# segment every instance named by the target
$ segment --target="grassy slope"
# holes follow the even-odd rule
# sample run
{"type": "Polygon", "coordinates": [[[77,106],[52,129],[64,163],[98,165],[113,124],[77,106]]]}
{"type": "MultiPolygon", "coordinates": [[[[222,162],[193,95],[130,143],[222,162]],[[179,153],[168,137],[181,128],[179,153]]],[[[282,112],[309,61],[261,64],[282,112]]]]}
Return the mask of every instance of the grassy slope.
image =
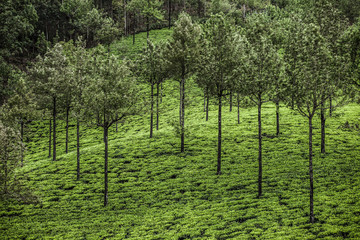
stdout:
{"type": "MultiPolygon", "coordinates": [[[[216,177],[217,111],[215,104],[211,106],[209,123],[204,121],[201,92],[190,80],[187,88],[189,99],[186,111],[186,125],[188,129],[185,154],[180,154],[180,141],[171,125],[178,122],[178,83],[169,81],[164,84],[164,97],[161,106],[160,129],[156,131],[153,139],[149,139],[149,115],[133,117],[120,126],[118,134],[113,127],[110,134],[109,191],[109,207],[103,208],[103,146],[101,129],[82,126],[81,166],[82,170],[81,181],[76,181],[76,134],[75,124],[70,127],[70,152],[66,155],[64,151],[65,123],[59,122],[58,162],[52,162],[47,156],[47,122],[34,122],[28,130],[29,138],[26,164],[18,175],[27,180],[28,185],[41,199],[42,203],[38,205],[0,204],[0,238],[11,239],[26,237],[30,239],[101,239],[105,238],[124,239],[289,239],[325,239],[360,238],[360,135],[356,129],[342,127],[347,120],[352,125],[359,124],[360,110],[359,105],[349,105],[336,111],[335,117],[327,120],[327,155],[320,154],[320,126],[317,118],[314,133],[315,215],[318,220],[314,225],[308,224],[308,210],[309,188],[307,172],[307,120],[286,108],[281,108],[281,137],[272,137],[276,130],[275,121],[275,105],[267,104],[263,107],[264,144],[264,197],[256,199],[257,187],[257,109],[241,109],[241,125],[236,124],[236,111],[229,112],[228,106],[224,107],[223,148],[223,175],[216,177]]],[[[168,34],[168,30],[154,31],[161,37],[168,34]]],[[[129,46],[128,51],[136,52],[129,46]]]]}

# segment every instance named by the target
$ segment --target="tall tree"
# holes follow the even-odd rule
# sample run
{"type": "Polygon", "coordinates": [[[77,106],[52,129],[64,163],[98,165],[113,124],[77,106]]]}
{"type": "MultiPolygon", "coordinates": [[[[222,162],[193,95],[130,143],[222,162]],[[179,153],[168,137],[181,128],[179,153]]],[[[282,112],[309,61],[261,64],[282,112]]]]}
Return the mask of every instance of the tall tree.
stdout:
{"type": "Polygon", "coordinates": [[[105,147],[104,156],[104,206],[108,205],[108,130],[113,124],[136,111],[137,96],[138,92],[137,85],[128,68],[125,62],[120,62],[118,58],[113,55],[109,56],[103,54],[95,56],[93,74],[91,80],[84,90],[84,102],[88,113],[92,116],[100,115],[99,124],[103,129],[103,134],[105,147]]]}
{"type": "Polygon", "coordinates": [[[327,42],[322,36],[319,27],[312,23],[308,24],[304,23],[303,19],[296,15],[291,18],[289,25],[288,36],[286,43],[284,58],[286,62],[286,67],[292,71],[287,71],[288,77],[287,91],[289,96],[287,104],[294,107],[299,113],[308,119],[309,137],[309,171],[310,193],[310,222],[315,223],[314,208],[314,190],[313,167],[313,117],[317,111],[321,106],[322,100],[322,96],[329,94],[332,90],[333,84],[332,79],[328,77],[331,66],[331,56],[327,42]]]}
{"type": "Polygon", "coordinates": [[[169,70],[172,75],[180,84],[179,88],[180,92],[180,108],[179,110],[180,122],[181,152],[184,152],[185,138],[185,85],[186,80],[190,75],[193,71],[193,65],[195,61],[197,48],[197,42],[199,38],[201,30],[199,26],[193,23],[190,16],[185,13],[181,13],[178,20],[175,24],[173,33],[171,38],[166,46],[166,51],[165,49],[164,55],[166,59],[169,63],[169,70]]]}
{"type": "Polygon", "coordinates": [[[218,101],[218,143],[217,166],[217,174],[221,175],[221,162],[222,140],[222,103],[223,97],[227,95],[227,92],[232,89],[232,78],[236,62],[235,52],[236,40],[233,27],[232,27],[230,22],[226,20],[225,15],[219,14],[211,17],[205,24],[203,28],[203,37],[201,43],[201,50],[199,59],[197,63],[197,73],[196,78],[198,83],[210,96],[214,96],[218,101]]]}
{"type": "Polygon", "coordinates": [[[246,94],[253,103],[257,105],[258,111],[258,171],[258,197],[261,197],[262,193],[262,120],[261,116],[262,104],[270,100],[278,80],[279,80],[282,66],[282,61],[271,40],[262,30],[263,26],[262,22],[266,16],[262,14],[253,14],[251,18],[247,23],[246,29],[247,43],[244,48],[246,55],[240,54],[238,55],[242,58],[239,59],[240,69],[238,79],[241,82],[237,84],[238,89],[246,94]]]}
{"type": "Polygon", "coordinates": [[[35,94],[37,94],[38,105],[43,108],[47,108],[52,110],[53,126],[53,161],[56,161],[56,126],[57,109],[58,101],[61,101],[65,91],[68,87],[69,82],[67,81],[70,77],[71,71],[68,60],[64,53],[64,49],[62,45],[58,42],[53,48],[48,50],[44,57],[39,56],[33,66],[29,69],[30,73],[30,79],[34,82],[32,82],[35,94]]]}
{"type": "Polygon", "coordinates": [[[165,59],[163,58],[162,51],[164,43],[154,44],[149,40],[147,46],[138,62],[138,71],[140,75],[146,82],[150,84],[151,89],[150,100],[150,139],[153,135],[154,97],[154,88],[156,84],[157,91],[156,106],[157,106],[156,115],[156,129],[158,129],[159,115],[159,85],[163,82],[166,77],[167,73],[166,68],[165,59]]]}

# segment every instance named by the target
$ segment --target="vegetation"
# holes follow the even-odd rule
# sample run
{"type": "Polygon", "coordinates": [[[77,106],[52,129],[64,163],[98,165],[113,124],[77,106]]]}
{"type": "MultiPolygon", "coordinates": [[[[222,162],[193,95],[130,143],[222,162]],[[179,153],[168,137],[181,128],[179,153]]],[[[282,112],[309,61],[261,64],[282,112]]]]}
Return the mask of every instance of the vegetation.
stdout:
{"type": "Polygon", "coordinates": [[[360,164],[359,50],[359,22],[353,14],[344,12],[345,7],[331,0],[311,1],[231,1],[227,0],[166,2],[155,0],[110,1],[72,0],[42,2],[30,0],[14,0],[1,3],[2,36],[0,51],[0,179],[0,234],[9,238],[124,239],[244,239],[301,238],[310,239],[359,238],[359,168],[360,164]],[[231,111],[236,94],[237,114],[231,111]],[[156,100],[156,131],[154,127],[155,96],[156,100]],[[168,29],[150,30],[164,27],[168,16],[168,29]],[[229,112],[224,110],[225,103],[230,105],[229,112]],[[242,119],[240,123],[240,105],[242,109],[242,119]],[[280,107],[283,114],[280,122],[280,107]]]}

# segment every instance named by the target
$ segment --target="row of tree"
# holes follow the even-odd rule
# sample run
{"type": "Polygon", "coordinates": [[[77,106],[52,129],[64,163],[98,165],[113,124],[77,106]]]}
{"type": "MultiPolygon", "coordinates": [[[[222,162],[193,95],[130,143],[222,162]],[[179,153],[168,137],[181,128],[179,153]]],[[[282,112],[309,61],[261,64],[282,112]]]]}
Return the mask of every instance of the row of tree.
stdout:
{"type": "MultiPolygon", "coordinates": [[[[338,10],[326,1],[318,1],[311,8],[291,11],[270,7],[260,13],[253,13],[245,18],[237,25],[232,15],[217,14],[212,16],[202,25],[193,22],[188,14],[182,13],[176,23],[171,37],[168,41],[155,44],[149,42],[140,59],[135,62],[122,60],[111,54],[107,48],[101,47],[86,51],[84,42],[58,43],[47,51],[44,56],[39,56],[29,70],[27,76],[12,72],[12,76],[20,83],[2,107],[1,118],[4,126],[20,125],[20,144],[23,137],[22,130],[26,122],[51,114],[49,118],[49,155],[56,162],[56,121],[59,108],[64,110],[66,117],[66,153],[68,149],[68,123],[70,114],[77,120],[77,179],[80,179],[80,123],[86,121],[102,127],[105,147],[104,176],[104,206],[108,204],[108,130],[115,123],[127,116],[141,112],[141,108],[147,100],[139,97],[141,92],[136,77],[149,83],[151,87],[150,109],[150,138],[153,134],[154,85],[159,96],[159,85],[168,78],[179,82],[179,112],[180,152],[185,151],[185,132],[186,82],[192,76],[205,93],[205,98],[215,98],[218,104],[218,141],[217,174],[221,174],[222,114],[223,99],[228,95],[236,94],[238,99],[247,98],[257,106],[258,110],[259,172],[258,177],[258,197],[262,196],[262,135],[261,116],[262,104],[268,101],[274,101],[278,107],[281,101],[307,118],[309,122],[309,169],[310,191],[310,221],[314,222],[313,206],[312,133],[312,120],[316,113],[320,111],[322,126],[322,151],[325,151],[325,112],[330,114],[335,104],[342,103],[351,96],[353,83],[358,84],[358,25],[350,26],[338,10]]],[[[17,162],[16,154],[1,154],[2,166],[1,173],[3,192],[7,193],[11,175],[9,170],[11,160],[17,162]]],[[[14,142],[4,141],[2,147],[6,153],[17,152],[19,148],[23,157],[22,147],[13,147],[14,142]]],[[[14,134],[5,127],[0,128],[10,139],[14,134]]]]}

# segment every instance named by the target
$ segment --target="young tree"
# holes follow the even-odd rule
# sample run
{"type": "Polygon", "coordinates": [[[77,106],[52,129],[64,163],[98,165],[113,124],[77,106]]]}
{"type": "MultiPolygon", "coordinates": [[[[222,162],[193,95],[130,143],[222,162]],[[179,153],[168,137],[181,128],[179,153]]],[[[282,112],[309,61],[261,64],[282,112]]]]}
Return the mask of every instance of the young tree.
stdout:
{"type": "MultiPolygon", "coordinates": [[[[20,140],[25,147],[24,140],[24,133],[25,125],[38,117],[38,113],[36,110],[37,107],[34,100],[34,95],[24,75],[20,72],[16,74],[18,81],[15,89],[13,94],[0,109],[0,118],[4,123],[5,121],[7,126],[11,126],[15,129],[20,129],[20,140]]],[[[22,150],[21,155],[21,165],[23,167],[24,153],[22,150]]]]}
{"type": "Polygon", "coordinates": [[[57,105],[57,101],[61,101],[64,94],[70,86],[68,85],[70,84],[67,80],[71,78],[71,71],[68,60],[64,53],[64,49],[61,43],[57,43],[53,48],[48,50],[44,57],[39,56],[34,64],[30,69],[30,79],[32,79],[34,91],[37,96],[38,105],[43,108],[47,108],[52,110],[53,126],[53,161],[56,161],[56,127],[57,105]]]}
{"type": "Polygon", "coordinates": [[[93,59],[94,63],[93,76],[84,90],[83,95],[88,114],[92,116],[100,116],[99,126],[103,127],[104,142],[105,146],[104,157],[104,206],[108,205],[108,130],[113,124],[127,116],[136,112],[136,104],[138,100],[138,90],[137,85],[128,68],[125,62],[121,62],[118,58],[113,55],[109,56],[104,56],[98,55],[93,59]]]}
{"type": "Polygon", "coordinates": [[[139,74],[146,82],[150,84],[151,88],[150,101],[150,139],[153,135],[153,126],[154,104],[154,86],[156,85],[157,90],[156,107],[157,107],[156,114],[156,128],[158,131],[159,113],[159,84],[163,82],[166,77],[167,73],[166,68],[166,62],[162,54],[162,50],[165,43],[153,44],[149,39],[147,46],[144,50],[142,56],[138,62],[138,70],[139,74]]]}
{"type": "Polygon", "coordinates": [[[193,23],[190,16],[185,13],[181,13],[178,20],[175,24],[173,33],[171,38],[166,46],[164,54],[165,58],[169,63],[169,71],[175,80],[179,81],[180,85],[179,87],[180,91],[180,107],[179,111],[180,121],[181,148],[181,152],[184,152],[185,134],[185,85],[186,80],[193,71],[193,66],[196,57],[197,43],[201,30],[199,26],[193,23]]]}
{"type": "Polygon", "coordinates": [[[222,126],[222,102],[223,98],[232,87],[232,77],[236,60],[235,53],[236,41],[233,28],[230,22],[225,19],[224,15],[220,15],[219,14],[211,17],[205,24],[203,28],[203,37],[201,43],[201,50],[197,65],[197,75],[196,79],[198,83],[209,95],[217,98],[218,102],[218,143],[217,166],[217,175],[221,174],[222,126]]]}
{"type": "Polygon", "coordinates": [[[281,59],[270,39],[262,30],[262,22],[263,14],[253,14],[251,21],[248,21],[246,31],[248,42],[246,40],[243,52],[247,55],[240,54],[239,65],[240,66],[237,87],[241,91],[246,94],[253,103],[257,105],[258,111],[258,162],[259,166],[258,183],[258,197],[261,197],[262,193],[262,125],[261,112],[262,104],[270,100],[275,87],[278,83],[280,77],[282,65],[281,59]]]}
{"type": "Polygon", "coordinates": [[[313,208],[314,204],[313,156],[312,144],[313,140],[313,125],[312,121],[316,112],[321,106],[322,101],[322,96],[327,95],[332,91],[334,82],[328,76],[331,66],[331,55],[327,41],[322,36],[320,32],[320,28],[314,24],[307,24],[302,21],[297,16],[293,16],[289,24],[288,37],[286,42],[284,58],[286,62],[287,72],[289,74],[287,86],[288,99],[287,104],[294,107],[299,113],[308,119],[309,135],[309,169],[310,191],[310,222],[314,224],[315,220],[313,208]]]}
{"type": "Polygon", "coordinates": [[[2,121],[0,121],[0,184],[0,198],[3,199],[10,198],[13,193],[12,188],[14,187],[15,173],[20,158],[23,152],[23,148],[24,148],[19,135],[15,130],[10,127],[4,125],[2,121]]]}

